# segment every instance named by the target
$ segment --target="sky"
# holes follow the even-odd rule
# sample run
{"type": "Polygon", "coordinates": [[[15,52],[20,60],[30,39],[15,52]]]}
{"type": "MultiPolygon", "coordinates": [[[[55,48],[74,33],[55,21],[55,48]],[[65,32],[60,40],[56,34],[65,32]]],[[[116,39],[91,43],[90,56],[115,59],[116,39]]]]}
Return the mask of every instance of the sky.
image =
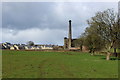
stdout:
{"type": "MultiPolygon", "coordinates": [[[[64,37],[67,37],[68,35],[68,21],[71,20],[72,20],[72,37],[74,38],[78,38],[84,31],[86,27],[88,27],[87,23],[86,21],[95,15],[95,13],[99,11],[103,11],[107,9],[114,9],[116,13],[118,10],[118,3],[116,2],[3,2],[2,5],[2,28],[0,28],[1,31],[2,29],[2,42],[19,43],[25,43],[28,41],[32,41],[36,44],[48,44],[63,45],[64,43],[64,37]]],[[[1,33],[0,35],[1,37],[1,33]]]]}

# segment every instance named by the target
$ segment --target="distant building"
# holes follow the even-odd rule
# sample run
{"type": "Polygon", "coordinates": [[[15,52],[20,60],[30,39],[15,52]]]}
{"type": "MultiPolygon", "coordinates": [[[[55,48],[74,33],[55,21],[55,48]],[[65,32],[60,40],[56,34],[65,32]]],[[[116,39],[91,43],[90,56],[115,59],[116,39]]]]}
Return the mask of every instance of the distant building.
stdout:
{"type": "Polygon", "coordinates": [[[0,45],[0,49],[4,49],[15,50],[52,50],[54,45],[49,44],[51,45],[33,45],[33,46],[22,44],[13,44],[6,42],[5,43],[1,43],[0,45]]]}
{"type": "Polygon", "coordinates": [[[10,47],[10,50],[16,50],[16,49],[12,44],[10,47]]]}
{"type": "Polygon", "coordinates": [[[16,50],[20,50],[19,47],[19,45],[14,45],[14,47],[16,50]]]}
{"type": "Polygon", "coordinates": [[[82,51],[81,49],[79,44],[79,40],[76,38],[77,39],[72,39],[72,31],[71,20],[69,20],[69,25],[68,38],[66,37],[64,37],[64,49],[69,50],[81,50],[81,51],[88,52],[88,47],[83,45],[82,48],[82,51]]]}
{"type": "Polygon", "coordinates": [[[11,43],[5,42],[6,43],[2,43],[2,49],[10,49],[11,43]]]}
{"type": "Polygon", "coordinates": [[[66,37],[64,37],[64,49],[70,49],[68,50],[73,49],[80,49],[75,43],[75,41],[78,39],[72,39],[72,31],[71,22],[73,21],[69,20],[69,25],[68,38],[66,37]]]}
{"type": "Polygon", "coordinates": [[[51,45],[41,45],[41,47],[40,45],[41,49],[53,49],[53,46],[51,45]]]}

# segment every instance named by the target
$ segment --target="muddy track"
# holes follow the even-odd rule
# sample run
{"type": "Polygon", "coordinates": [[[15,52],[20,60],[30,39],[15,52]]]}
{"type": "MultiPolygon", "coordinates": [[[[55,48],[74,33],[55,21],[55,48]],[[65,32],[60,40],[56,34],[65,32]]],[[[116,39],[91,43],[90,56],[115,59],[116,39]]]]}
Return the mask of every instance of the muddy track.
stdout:
{"type": "MultiPolygon", "coordinates": [[[[60,72],[64,72],[62,73],[67,77],[65,78],[69,77],[67,78],[72,77],[70,78],[74,77],[74,74],[70,71],[69,67],[64,64],[60,63],[61,64],[56,63],[58,64],[54,64],[56,65],[60,68],[58,69],[62,71],[60,72]]],[[[55,61],[52,59],[46,58],[48,59],[43,60],[39,65],[39,71],[38,75],[39,73],[38,77],[41,78],[45,78],[45,75],[48,73],[44,70],[45,68],[45,66],[48,61],[55,61]]]]}
{"type": "Polygon", "coordinates": [[[48,60],[49,62],[49,59],[46,59],[42,61],[39,65],[39,71],[38,75],[39,73],[38,77],[40,78],[44,78],[44,76],[46,73],[44,70],[44,65],[45,65],[48,60]]]}

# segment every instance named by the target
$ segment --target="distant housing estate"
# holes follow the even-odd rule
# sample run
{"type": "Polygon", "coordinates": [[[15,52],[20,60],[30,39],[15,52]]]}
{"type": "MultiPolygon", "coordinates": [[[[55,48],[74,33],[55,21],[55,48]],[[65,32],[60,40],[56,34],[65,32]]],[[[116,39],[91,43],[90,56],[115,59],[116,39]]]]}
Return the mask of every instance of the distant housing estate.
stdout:
{"type": "MultiPolygon", "coordinates": [[[[52,50],[57,48],[55,47],[59,48],[61,46],[55,45],[35,45],[31,46],[24,44],[13,44],[6,42],[5,43],[1,43],[0,45],[0,49],[4,49],[15,50],[52,50]]],[[[62,50],[62,47],[61,48],[62,50]]]]}

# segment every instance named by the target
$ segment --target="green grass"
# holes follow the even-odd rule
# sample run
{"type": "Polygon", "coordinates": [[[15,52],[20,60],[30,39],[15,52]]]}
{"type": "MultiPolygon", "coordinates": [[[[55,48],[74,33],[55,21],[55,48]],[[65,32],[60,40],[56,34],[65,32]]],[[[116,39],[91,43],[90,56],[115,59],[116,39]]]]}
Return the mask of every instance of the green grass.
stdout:
{"type": "Polygon", "coordinates": [[[3,78],[118,78],[118,62],[117,60],[113,60],[107,61],[105,60],[105,56],[99,56],[101,55],[93,56],[89,55],[91,54],[76,52],[49,52],[31,51],[12,51],[4,50],[2,53],[2,60],[3,62],[2,66],[3,73],[2,71],[3,78]]]}

